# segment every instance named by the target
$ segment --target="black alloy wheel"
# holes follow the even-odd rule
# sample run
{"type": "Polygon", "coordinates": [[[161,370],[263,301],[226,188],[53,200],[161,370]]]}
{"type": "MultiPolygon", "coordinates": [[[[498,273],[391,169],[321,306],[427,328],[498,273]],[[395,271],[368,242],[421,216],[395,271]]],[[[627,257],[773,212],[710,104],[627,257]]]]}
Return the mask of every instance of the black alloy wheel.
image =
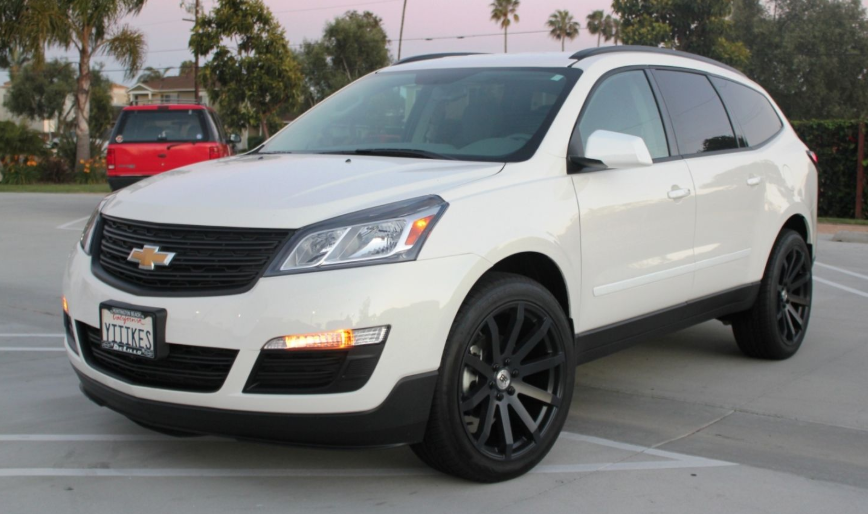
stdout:
{"type": "Polygon", "coordinates": [[[454,320],[445,348],[424,440],[411,448],[423,461],[440,471],[470,480],[489,483],[511,479],[526,473],[544,458],[554,444],[567,418],[573,390],[575,367],[573,334],[564,308],[544,286],[526,277],[502,272],[491,272],[482,278],[466,297],[454,320]]]}
{"type": "Polygon", "coordinates": [[[565,376],[567,372],[565,355],[550,317],[533,304],[520,301],[502,307],[488,316],[479,326],[464,355],[459,387],[458,408],[465,421],[465,429],[475,447],[482,453],[496,459],[509,459],[522,454],[540,443],[541,437],[549,428],[562,401],[565,376]]]}
{"type": "Polygon", "coordinates": [[[771,252],[755,303],[750,309],[734,316],[732,326],[736,341],[740,349],[745,355],[757,358],[778,360],[787,359],[797,352],[805,338],[811,311],[812,297],[812,256],[805,240],[795,231],[784,229],[779,236],[771,252]]]}

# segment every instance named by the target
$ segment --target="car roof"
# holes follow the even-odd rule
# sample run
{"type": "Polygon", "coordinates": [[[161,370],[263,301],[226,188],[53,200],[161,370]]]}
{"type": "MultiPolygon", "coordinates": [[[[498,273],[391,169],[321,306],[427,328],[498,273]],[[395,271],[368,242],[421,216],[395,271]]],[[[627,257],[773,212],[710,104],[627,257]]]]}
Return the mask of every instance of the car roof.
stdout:
{"type": "Polygon", "coordinates": [[[124,106],[123,111],[140,111],[163,110],[203,110],[214,111],[211,107],[193,103],[186,104],[177,104],[159,104],[137,105],[124,106]]]}

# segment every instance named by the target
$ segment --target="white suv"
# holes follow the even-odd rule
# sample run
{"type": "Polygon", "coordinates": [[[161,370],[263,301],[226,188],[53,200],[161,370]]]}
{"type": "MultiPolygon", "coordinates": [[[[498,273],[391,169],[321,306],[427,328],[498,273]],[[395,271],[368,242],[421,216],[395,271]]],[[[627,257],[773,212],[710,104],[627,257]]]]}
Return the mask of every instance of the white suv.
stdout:
{"type": "Polygon", "coordinates": [[[151,428],[170,433],[218,434],[244,439],[352,447],[408,444],[428,464],[447,473],[483,482],[508,479],[529,471],[553,447],[573,399],[574,366],[643,340],[715,318],[732,325],[737,345],[749,356],[778,360],[794,355],[805,337],[811,306],[813,249],[816,241],[817,171],[811,155],[765,91],[737,71],[695,55],[640,47],[613,47],[568,54],[503,55],[433,55],[405,60],[357,81],[309,111],[250,154],[183,168],[136,184],[101,202],[70,259],[63,284],[68,353],[87,397],[151,428]]]}

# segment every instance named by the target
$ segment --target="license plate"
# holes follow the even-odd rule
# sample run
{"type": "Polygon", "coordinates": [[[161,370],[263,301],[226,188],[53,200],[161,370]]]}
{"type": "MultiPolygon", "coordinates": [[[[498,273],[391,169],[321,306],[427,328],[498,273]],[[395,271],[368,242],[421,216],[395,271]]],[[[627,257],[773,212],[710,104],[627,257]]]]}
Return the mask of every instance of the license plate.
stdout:
{"type": "Polygon", "coordinates": [[[100,306],[101,332],[101,347],[104,349],[150,359],[155,359],[159,356],[158,333],[158,313],[141,310],[131,306],[121,306],[105,304],[100,306]]]}

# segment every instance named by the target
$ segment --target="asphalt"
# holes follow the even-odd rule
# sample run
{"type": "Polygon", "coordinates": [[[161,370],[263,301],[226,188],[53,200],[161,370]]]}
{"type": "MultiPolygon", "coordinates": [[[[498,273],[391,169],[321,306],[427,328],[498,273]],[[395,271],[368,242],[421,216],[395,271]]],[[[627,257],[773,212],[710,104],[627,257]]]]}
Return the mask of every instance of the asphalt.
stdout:
{"type": "Polygon", "coordinates": [[[0,194],[0,393],[0,514],[60,513],[371,512],[602,512],[731,513],[868,512],[868,253],[867,244],[834,242],[825,234],[819,245],[814,304],[808,336],[800,352],[788,361],[772,363],[747,359],[737,351],[730,330],[717,322],[706,323],[580,367],[570,418],[555,449],[534,473],[506,483],[482,486],[440,475],[422,466],[408,449],[342,451],[263,445],[213,438],[174,439],[154,434],[83,398],[62,347],[59,287],[66,258],[99,196],[88,195],[0,194]]]}

